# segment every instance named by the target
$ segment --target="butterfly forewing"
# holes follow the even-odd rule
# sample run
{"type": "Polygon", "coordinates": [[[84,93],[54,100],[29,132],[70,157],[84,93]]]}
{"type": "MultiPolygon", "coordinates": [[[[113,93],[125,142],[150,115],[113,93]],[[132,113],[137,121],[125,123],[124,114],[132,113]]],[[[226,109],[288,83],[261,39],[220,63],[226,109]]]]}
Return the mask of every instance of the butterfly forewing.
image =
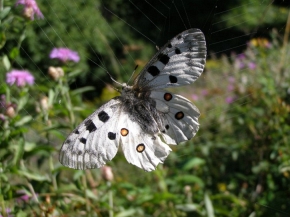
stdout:
{"type": "Polygon", "coordinates": [[[118,120],[121,107],[121,101],[117,98],[115,98],[106,103],[87,118],[69,135],[63,144],[60,152],[59,159],[62,164],[68,167],[76,169],[83,169],[98,168],[102,166],[116,155],[118,148],[120,136],[119,130],[117,128],[118,120]]]}
{"type": "Polygon", "coordinates": [[[195,81],[201,74],[204,68],[205,61],[206,57],[206,47],[205,38],[202,32],[198,29],[190,29],[181,33],[168,42],[165,46],[160,49],[157,53],[149,62],[144,68],[134,82],[134,86],[138,86],[140,89],[144,89],[148,88],[153,90],[175,86],[186,85],[191,83],[195,81]]]}

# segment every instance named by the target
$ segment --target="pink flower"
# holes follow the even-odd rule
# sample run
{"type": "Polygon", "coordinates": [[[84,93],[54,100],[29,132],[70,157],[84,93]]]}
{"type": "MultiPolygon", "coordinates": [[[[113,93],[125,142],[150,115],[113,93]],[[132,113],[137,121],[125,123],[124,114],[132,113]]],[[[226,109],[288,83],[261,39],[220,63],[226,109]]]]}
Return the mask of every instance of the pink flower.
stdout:
{"type": "Polygon", "coordinates": [[[248,65],[249,69],[254,70],[256,68],[256,64],[252,62],[248,63],[248,65]]]}
{"type": "Polygon", "coordinates": [[[229,83],[233,84],[235,82],[235,78],[233,76],[229,76],[228,79],[229,83]]]}
{"type": "Polygon", "coordinates": [[[38,18],[42,18],[44,17],[39,8],[38,7],[38,6],[35,0],[18,0],[15,5],[18,6],[19,4],[24,5],[24,9],[23,13],[24,15],[32,20],[34,20],[34,14],[35,16],[35,13],[38,18]]]}
{"type": "Polygon", "coordinates": [[[235,99],[234,97],[230,96],[226,98],[226,103],[229,104],[233,103],[235,99]]]}
{"type": "MultiPolygon", "coordinates": [[[[27,203],[34,200],[35,199],[32,195],[28,195],[27,192],[26,192],[23,190],[18,190],[17,192],[19,195],[20,196],[16,198],[16,201],[19,203],[27,203]]],[[[35,196],[36,197],[39,195],[36,193],[35,196]]]]}
{"type": "Polygon", "coordinates": [[[233,91],[234,89],[234,85],[230,84],[227,86],[227,90],[229,91],[233,91]]]}
{"type": "Polygon", "coordinates": [[[239,69],[241,69],[245,67],[245,64],[243,62],[239,62],[239,69]]]}
{"type": "Polygon", "coordinates": [[[81,59],[80,58],[77,52],[69,49],[70,48],[53,48],[53,50],[51,52],[49,57],[52,59],[56,58],[63,62],[67,62],[69,60],[76,62],[77,62],[81,59]]]}
{"type": "Polygon", "coordinates": [[[15,82],[18,87],[22,87],[26,85],[26,84],[33,85],[34,83],[34,79],[33,75],[29,72],[25,70],[12,70],[6,74],[6,82],[12,86],[15,82]]]}
{"type": "Polygon", "coordinates": [[[191,98],[193,99],[191,100],[197,101],[199,97],[198,96],[197,94],[192,94],[191,98]]]}
{"type": "Polygon", "coordinates": [[[246,58],[244,57],[246,57],[244,53],[239,54],[237,55],[237,59],[242,60],[246,58]]]}
{"type": "Polygon", "coordinates": [[[208,94],[208,90],[204,89],[201,91],[201,95],[203,96],[207,96],[208,94]]]}
{"type": "MultiPolygon", "coordinates": [[[[12,217],[14,216],[9,214],[11,214],[11,209],[10,208],[6,208],[6,215],[4,215],[8,217],[12,217]]],[[[1,215],[0,213],[0,217],[4,217],[1,215]]],[[[4,213],[4,212],[3,211],[3,213],[4,213]]]]}

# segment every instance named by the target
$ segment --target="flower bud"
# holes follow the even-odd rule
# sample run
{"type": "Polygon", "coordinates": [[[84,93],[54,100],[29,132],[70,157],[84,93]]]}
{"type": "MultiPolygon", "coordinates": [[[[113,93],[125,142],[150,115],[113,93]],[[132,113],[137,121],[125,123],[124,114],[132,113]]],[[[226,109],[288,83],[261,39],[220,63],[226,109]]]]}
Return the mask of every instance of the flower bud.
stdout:
{"type": "Polygon", "coordinates": [[[62,68],[60,67],[54,67],[50,66],[48,70],[48,73],[53,80],[57,81],[59,78],[64,76],[64,72],[62,68]]]}
{"type": "Polygon", "coordinates": [[[41,98],[40,101],[41,108],[46,111],[47,110],[49,109],[48,101],[48,97],[45,96],[41,98]]]}
{"type": "Polygon", "coordinates": [[[113,169],[109,166],[103,166],[101,169],[102,176],[104,180],[108,181],[112,181],[114,178],[112,170],[113,169]]]}
{"type": "Polygon", "coordinates": [[[15,108],[14,110],[13,106],[8,106],[10,107],[7,107],[6,111],[6,115],[11,118],[13,118],[15,115],[15,108]]]}

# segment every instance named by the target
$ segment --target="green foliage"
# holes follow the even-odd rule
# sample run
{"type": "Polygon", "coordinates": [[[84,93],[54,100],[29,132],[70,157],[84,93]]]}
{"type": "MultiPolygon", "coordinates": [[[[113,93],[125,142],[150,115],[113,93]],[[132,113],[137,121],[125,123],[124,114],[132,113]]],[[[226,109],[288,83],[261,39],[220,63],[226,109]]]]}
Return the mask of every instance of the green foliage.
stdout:
{"type": "MultiPolygon", "coordinates": [[[[141,41],[133,42],[133,36],[124,33],[128,26],[111,16],[105,15],[104,11],[94,9],[101,6],[100,1],[49,1],[38,2],[46,20],[37,19],[33,21],[23,17],[21,9],[15,8],[11,1],[4,1],[4,6],[0,12],[0,35],[1,59],[0,66],[1,80],[0,93],[1,98],[0,111],[0,216],[114,216],[118,217],[135,216],[226,216],[234,217],[261,216],[281,216],[289,214],[290,152],[289,142],[290,138],[290,104],[289,95],[290,45],[286,36],[283,42],[280,34],[273,30],[271,34],[271,39],[255,38],[250,41],[243,54],[209,59],[203,76],[194,84],[194,90],[188,87],[179,90],[181,94],[194,101],[202,113],[200,130],[195,138],[185,144],[175,147],[163,166],[161,164],[155,172],[147,173],[127,163],[122,154],[118,154],[110,164],[102,169],[83,171],[72,170],[61,166],[58,160],[58,151],[67,134],[97,107],[91,103],[99,105],[114,96],[115,92],[108,87],[98,88],[100,97],[91,102],[85,102],[81,97],[82,93],[96,89],[89,85],[72,89],[77,78],[81,77],[85,81],[86,74],[91,68],[92,63],[102,64],[97,56],[104,56],[102,66],[108,66],[111,73],[120,80],[130,76],[131,68],[134,61],[142,67],[152,50],[143,48],[146,44],[141,41]],[[15,68],[26,68],[35,76],[36,84],[29,86],[9,85],[6,81],[7,72],[15,68]],[[78,51],[81,57],[80,63],[58,62],[47,57],[54,46],[65,46],[78,51]],[[127,57],[127,50],[134,51],[131,59],[127,57]],[[122,59],[123,69],[120,69],[117,59],[122,59]],[[113,34],[109,27],[115,30],[124,34],[113,34]],[[111,179],[109,167],[113,169],[111,179]],[[125,43],[120,45],[119,39],[125,43]]],[[[95,70],[89,72],[100,78],[106,74],[104,70],[95,66],[95,70]]],[[[254,19],[244,26],[243,32],[257,25],[254,19]]],[[[112,1],[109,8],[118,8],[122,1],[112,1]]],[[[276,10],[285,10],[281,8],[271,8],[270,17],[276,17],[276,10]]],[[[246,3],[239,10],[251,7],[246,3]]],[[[252,6],[253,13],[257,13],[258,8],[252,6]]],[[[119,12],[125,14],[126,6],[119,12]]],[[[231,18],[236,10],[232,10],[231,18]]]]}

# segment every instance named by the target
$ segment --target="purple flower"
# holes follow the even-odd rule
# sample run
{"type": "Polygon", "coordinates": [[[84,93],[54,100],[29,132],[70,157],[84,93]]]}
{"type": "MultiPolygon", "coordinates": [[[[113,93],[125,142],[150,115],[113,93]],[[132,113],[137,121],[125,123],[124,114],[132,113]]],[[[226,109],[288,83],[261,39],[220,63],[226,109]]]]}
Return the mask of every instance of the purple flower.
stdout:
{"type": "Polygon", "coordinates": [[[244,57],[246,57],[244,53],[239,54],[237,55],[237,59],[242,60],[246,58],[244,57]]]}
{"type": "Polygon", "coordinates": [[[256,68],[256,64],[252,62],[248,63],[248,65],[249,69],[254,70],[256,68]]]}
{"type": "Polygon", "coordinates": [[[227,97],[225,101],[226,101],[226,103],[230,104],[234,102],[235,98],[232,96],[228,96],[230,97],[227,97]]]}
{"type": "Polygon", "coordinates": [[[233,91],[234,89],[234,85],[230,84],[227,86],[227,90],[229,91],[233,91]]]}
{"type": "Polygon", "coordinates": [[[199,98],[197,94],[192,94],[191,96],[192,100],[197,101],[199,98]]]}
{"type": "Polygon", "coordinates": [[[245,64],[243,62],[239,62],[239,69],[241,69],[245,67],[245,64]]]}
{"type": "Polygon", "coordinates": [[[201,95],[204,96],[208,95],[208,90],[204,89],[201,91],[201,95]]]}
{"type": "Polygon", "coordinates": [[[229,76],[228,79],[229,83],[233,84],[235,82],[235,78],[233,76],[229,76]]]}
{"type": "MultiPolygon", "coordinates": [[[[13,217],[11,214],[10,216],[11,210],[10,208],[6,208],[6,215],[5,216],[9,217],[13,217]]],[[[0,213],[0,217],[4,217],[1,215],[0,213]]]]}
{"type": "Polygon", "coordinates": [[[67,62],[69,60],[76,62],[77,62],[81,59],[80,58],[77,52],[69,49],[67,48],[53,48],[53,50],[51,52],[49,57],[52,59],[56,58],[63,62],[67,62]]]}
{"type": "Polygon", "coordinates": [[[18,0],[15,5],[18,6],[19,4],[24,5],[24,9],[23,13],[24,15],[32,20],[34,20],[34,14],[35,16],[35,13],[38,18],[42,18],[44,17],[39,8],[38,7],[38,6],[35,0],[18,0]]]}
{"type": "Polygon", "coordinates": [[[1,114],[0,115],[0,119],[1,121],[5,121],[7,119],[5,115],[1,114]]]}
{"type": "Polygon", "coordinates": [[[3,108],[7,107],[6,106],[6,96],[2,94],[0,98],[0,109],[3,108]]]}
{"type": "Polygon", "coordinates": [[[6,74],[6,82],[12,86],[15,82],[18,87],[22,87],[26,85],[27,84],[31,85],[34,84],[34,79],[33,75],[29,72],[25,70],[12,70],[6,74]]]}

